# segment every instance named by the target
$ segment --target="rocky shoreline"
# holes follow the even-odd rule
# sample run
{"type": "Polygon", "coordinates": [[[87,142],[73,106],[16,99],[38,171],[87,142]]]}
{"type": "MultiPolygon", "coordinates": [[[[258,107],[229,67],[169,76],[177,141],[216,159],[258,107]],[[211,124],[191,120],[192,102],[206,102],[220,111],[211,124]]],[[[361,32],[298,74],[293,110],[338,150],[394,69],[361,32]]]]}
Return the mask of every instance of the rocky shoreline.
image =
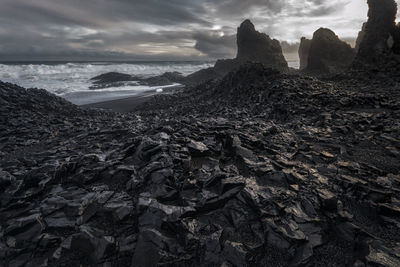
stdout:
{"type": "Polygon", "coordinates": [[[348,266],[395,266],[399,264],[400,168],[400,99],[397,82],[372,78],[367,82],[360,80],[323,81],[307,76],[283,74],[259,64],[249,64],[213,83],[207,83],[177,94],[156,96],[136,112],[128,114],[83,110],[44,91],[28,90],[9,84],[1,84],[1,165],[1,210],[0,259],[3,266],[71,266],[79,264],[97,266],[288,266],[348,266]]]}
{"type": "MultiPolygon", "coordinates": [[[[325,73],[317,77],[289,70],[282,62],[276,42],[266,35],[258,33],[247,20],[243,28],[265,47],[272,46],[270,55],[282,69],[241,59],[252,55],[240,53],[236,59],[218,61],[216,66],[185,78],[186,87],[171,94],[154,95],[126,114],[78,107],[43,90],[22,88],[8,83],[0,83],[0,266],[14,267],[21,266],[262,266],[400,266],[400,82],[398,56],[392,48],[379,52],[385,56],[376,62],[376,53],[369,58],[356,55],[352,67],[335,74],[325,73]]],[[[371,19],[366,25],[361,44],[362,53],[370,49],[374,26],[371,19]]],[[[102,84],[132,77],[112,74],[102,84]]],[[[347,48],[330,32],[338,47],[347,48]]],[[[302,51],[312,53],[306,40],[302,51]]],[[[372,18],[380,15],[370,11],[372,18]]],[[[324,59],[323,64],[332,64],[324,59]]]]}

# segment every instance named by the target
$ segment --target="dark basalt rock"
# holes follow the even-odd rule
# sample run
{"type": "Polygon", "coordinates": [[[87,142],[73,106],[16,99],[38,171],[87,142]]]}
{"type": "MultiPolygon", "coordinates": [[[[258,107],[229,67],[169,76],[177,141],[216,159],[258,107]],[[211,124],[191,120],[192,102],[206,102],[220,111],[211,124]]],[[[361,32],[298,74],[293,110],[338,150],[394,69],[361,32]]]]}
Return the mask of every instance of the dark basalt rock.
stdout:
{"type": "Polygon", "coordinates": [[[289,67],[283,55],[281,46],[278,40],[272,39],[267,35],[263,33],[256,31],[254,26],[250,20],[245,20],[240,26],[237,31],[237,44],[238,50],[236,59],[241,62],[255,62],[264,64],[267,67],[274,68],[280,70],[285,70],[289,67]]]}
{"type": "Polygon", "coordinates": [[[302,70],[306,68],[308,64],[308,59],[311,45],[312,41],[304,37],[302,37],[301,40],[298,53],[299,54],[300,66],[300,70],[302,70]]]}
{"type": "Polygon", "coordinates": [[[94,85],[89,88],[93,90],[97,89],[101,89],[109,87],[115,87],[126,86],[130,81],[134,85],[157,86],[163,86],[170,85],[176,83],[184,83],[185,77],[181,73],[177,72],[167,72],[161,75],[147,78],[126,74],[114,72],[103,74],[95,77],[91,79],[94,85]]]}
{"type": "Polygon", "coordinates": [[[110,72],[108,73],[102,74],[98,76],[91,78],[92,81],[94,81],[94,84],[98,84],[113,83],[125,81],[135,81],[136,77],[135,77],[131,75],[122,73],[114,72],[110,72]]]}
{"type": "Polygon", "coordinates": [[[218,73],[216,68],[215,67],[211,67],[209,68],[200,70],[187,76],[184,81],[184,84],[190,86],[195,86],[202,83],[213,80],[218,78],[221,74],[218,73]]]}
{"type": "Polygon", "coordinates": [[[355,56],[355,52],[353,48],[348,44],[340,40],[336,34],[332,30],[321,28],[315,32],[309,48],[307,64],[306,70],[312,72],[334,73],[343,71],[351,65],[355,56]]]}
{"type": "Polygon", "coordinates": [[[355,61],[355,65],[372,64],[378,65],[387,64],[388,58],[392,52],[399,53],[400,39],[400,32],[395,23],[397,11],[397,3],[393,0],[368,0],[369,9],[367,22],[358,41],[359,45],[358,53],[355,61]]]}
{"type": "Polygon", "coordinates": [[[177,72],[167,72],[161,75],[144,79],[141,80],[141,83],[146,85],[153,86],[161,86],[170,85],[174,83],[183,83],[185,79],[185,78],[181,73],[177,72]]]}
{"type": "Polygon", "coordinates": [[[362,42],[364,38],[366,33],[366,29],[367,23],[363,23],[361,31],[359,32],[356,40],[355,48],[356,52],[358,52],[360,48],[361,42],[362,42]]]}
{"type": "Polygon", "coordinates": [[[400,219],[400,94],[396,77],[335,76],[321,80],[312,77],[283,73],[259,63],[243,65],[223,77],[172,95],[158,95],[134,113],[120,114],[98,111],[85,111],[55,96],[40,90],[22,88],[0,82],[0,266],[302,266],[397,266],[399,262],[400,219]]]}

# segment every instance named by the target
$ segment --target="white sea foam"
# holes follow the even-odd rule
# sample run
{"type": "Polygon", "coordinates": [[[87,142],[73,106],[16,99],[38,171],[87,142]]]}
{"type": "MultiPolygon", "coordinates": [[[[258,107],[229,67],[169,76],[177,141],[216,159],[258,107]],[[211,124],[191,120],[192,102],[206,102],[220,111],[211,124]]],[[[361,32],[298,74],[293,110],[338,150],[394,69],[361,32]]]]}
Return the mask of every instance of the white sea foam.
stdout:
{"type": "Polygon", "coordinates": [[[288,66],[295,69],[299,69],[300,65],[300,64],[299,60],[289,60],[288,62],[288,66]]]}
{"type": "Polygon", "coordinates": [[[109,72],[118,72],[147,77],[159,75],[165,72],[177,71],[184,75],[188,75],[198,70],[212,66],[213,62],[152,62],[130,63],[108,63],[97,62],[95,63],[75,63],[53,64],[0,64],[0,79],[1,81],[14,83],[27,88],[41,88],[49,91],[67,99],[76,104],[83,104],[120,98],[132,95],[148,90],[163,89],[144,86],[133,86],[131,81],[129,85],[122,87],[109,88],[93,91],[88,89],[92,84],[90,79],[101,74],[109,72]]]}
{"type": "MultiPolygon", "coordinates": [[[[88,89],[92,84],[90,79],[101,74],[109,72],[117,72],[130,74],[140,76],[145,78],[160,75],[166,72],[177,71],[184,75],[188,75],[201,69],[207,68],[212,66],[214,62],[155,62],[123,63],[95,62],[91,63],[34,64],[0,64],[0,79],[1,81],[14,83],[27,88],[40,88],[45,89],[74,103],[79,105],[127,97],[137,94],[141,92],[151,90],[161,92],[163,87],[132,86],[132,82],[126,83],[126,86],[118,87],[113,87],[94,91],[88,89]]],[[[288,61],[290,67],[298,68],[299,61],[288,61]]]]}

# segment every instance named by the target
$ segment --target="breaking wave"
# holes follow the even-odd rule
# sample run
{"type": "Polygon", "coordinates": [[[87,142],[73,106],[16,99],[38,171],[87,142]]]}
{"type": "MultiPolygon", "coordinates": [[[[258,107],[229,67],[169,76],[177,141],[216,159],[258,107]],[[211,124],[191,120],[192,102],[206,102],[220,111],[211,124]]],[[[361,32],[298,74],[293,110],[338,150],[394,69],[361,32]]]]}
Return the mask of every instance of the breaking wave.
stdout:
{"type": "Polygon", "coordinates": [[[103,101],[120,97],[127,97],[148,90],[162,89],[157,87],[137,86],[132,86],[132,83],[124,87],[113,87],[95,92],[88,89],[92,85],[90,79],[101,74],[109,72],[117,72],[124,73],[146,77],[150,77],[160,75],[166,72],[177,71],[184,75],[188,75],[201,69],[211,67],[214,62],[154,62],[122,63],[95,62],[91,63],[43,63],[27,64],[23,63],[19,64],[0,64],[0,80],[13,83],[28,88],[38,88],[45,89],[59,96],[63,97],[76,104],[81,104],[92,103],[100,100],[103,101]]]}

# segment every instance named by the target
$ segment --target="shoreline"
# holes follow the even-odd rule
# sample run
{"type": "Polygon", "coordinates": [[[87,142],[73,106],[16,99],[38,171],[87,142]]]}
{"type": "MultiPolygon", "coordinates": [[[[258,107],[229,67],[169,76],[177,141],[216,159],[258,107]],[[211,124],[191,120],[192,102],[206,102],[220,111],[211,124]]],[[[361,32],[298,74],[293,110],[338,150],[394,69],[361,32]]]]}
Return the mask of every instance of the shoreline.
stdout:
{"type": "Polygon", "coordinates": [[[116,112],[122,113],[126,113],[135,111],[137,107],[146,102],[152,99],[152,96],[159,95],[167,94],[171,94],[175,93],[179,89],[185,88],[182,85],[171,87],[163,88],[163,92],[157,92],[157,90],[152,90],[140,93],[136,95],[114,100],[110,100],[93,103],[81,105],[77,105],[81,108],[88,109],[99,109],[110,110],[116,112]]]}

